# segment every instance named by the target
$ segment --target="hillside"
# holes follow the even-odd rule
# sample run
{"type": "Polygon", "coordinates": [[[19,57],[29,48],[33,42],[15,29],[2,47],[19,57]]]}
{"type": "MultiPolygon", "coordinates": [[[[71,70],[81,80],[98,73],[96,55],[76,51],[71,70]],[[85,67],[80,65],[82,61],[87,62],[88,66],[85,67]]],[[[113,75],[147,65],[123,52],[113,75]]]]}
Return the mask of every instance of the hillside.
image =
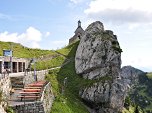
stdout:
{"type": "MultiPolygon", "coordinates": [[[[56,97],[52,108],[51,113],[88,113],[88,109],[86,107],[83,103],[79,96],[79,90],[85,86],[87,86],[92,85],[94,81],[84,79],[75,73],[75,55],[79,42],[70,45],[62,49],[55,51],[44,50],[27,48],[19,44],[13,43],[14,47],[13,48],[14,52],[14,56],[19,57],[30,58],[34,57],[34,54],[36,54],[38,59],[36,65],[39,70],[53,67],[60,66],[64,64],[60,69],[51,70],[47,76],[46,79],[47,79],[52,82],[53,92],[55,96],[56,97]],[[66,86],[64,86],[64,79],[67,78],[66,86]],[[16,51],[21,51],[21,55],[17,55],[20,54],[16,51]],[[31,52],[35,52],[32,55],[31,52]]],[[[133,75],[131,79],[133,84],[134,84],[127,97],[125,103],[125,108],[122,113],[134,113],[137,108],[141,113],[145,112],[146,113],[151,113],[152,109],[152,96],[151,98],[152,92],[151,86],[152,80],[152,73],[145,73],[135,68],[131,67],[125,67],[124,72],[129,74],[131,69],[133,75]]],[[[10,42],[0,42],[1,44],[1,48],[0,50],[2,55],[2,49],[9,49],[10,42]]]]}
{"type": "Polygon", "coordinates": [[[124,81],[128,83],[129,85],[130,83],[131,89],[130,87],[129,93],[126,99],[125,106],[128,110],[134,109],[134,110],[138,108],[139,109],[141,109],[141,113],[143,112],[147,113],[151,113],[152,111],[152,96],[151,98],[152,93],[152,89],[151,85],[152,81],[151,77],[151,73],[146,73],[140,70],[130,66],[126,66],[122,68],[122,73],[124,73],[123,76],[124,81]]]}
{"type": "MultiPolygon", "coordinates": [[[[47,77],[48,80],[51,81],[53,89],[54,94],[56,97],[55,101],[53,105],[51,113],[88,113],[88,112],[85,106],[79,96],[79,89],[84,88],[82,87],[90,85],[95,81],[87,80],[83,79],[83,78],[76,74],[74,64],[75,66],[75,62],[74,59],[76,50],[79,43],[80,42],[78,42],[59,50],[57,50],[60,54],[65,55],[66,58],[70,59],[70,62],[65,65],[60,69],[52,70],[50,71],[48,76],[47,77]],[[66,77],[68,78],[66,87],[62,87],[64,86],[64,80],[66,77]]],[[[132,90],[130,91],[129,96],[127,96],[125,103],[125,107],[123,111],[123,113],[134,113],[137,109],[142,113],[145,111],[145,113],[150,113],[152,107],[151,102],[152,104],[151,97],[151,92],[152,90],[150,86],[152,82],[148,77],[151,77],[151,73],[147,73],[147,75],[146,77],[146,73],[142,72],[142,71],[135,68],[126,66],[124,72],[129,74],[130,70],[131,70],[133,75],[135,78],[130,79],[133,80],[131,83],[135,84],[132,90]],[[148,102],[146,105],[145,102],[148,101],[148,102]]],[[[65,62],[67,61],[66,59],[65,62]]]]}
{"type": "Polygon", "coordinates": [[[34,58],[32,57],[38,58],[42,56],[49,55],[55,55],[56,53],[54,51],[48,50],[34,49],[22,46],[22,45],[18,43],[8,42],[1,42],[0,40],[0,56],[4,55],[3,54],[3,49],[10,49],[12,47],[13,52],[13,56],[15,57],[28,58],[34,58]]]}
{"type": "Polygon", "coordinates": [[[54,70],[50,71],[48,76],[47,77],[48,80],[51,81],[53,89],[54,94],[56,98],[53,105],[51,112],[52,113],[88,113],[87,109],[81,101],[81,100],[78,95],[79,93],[79,89],[87,82],[75,73],[75,69],[74,64],[75,64],[74,59],[76,50],[79,43],[80,42],[77,42],[73,44],[68,46],[67,47],[57,51],[60,53],[66,55],[67,58],[70,59],[70,62],[63,66],[59,69],[54,70]],[[66,86],[64,86],[64,80],[67,76],[67,79],[66,86]]]}
{"type": "MultiPolygon", "coordinates": [[[[18,43],[8,42],[1,42],[0,40],[0,56],[4,55],[3,54],[3,50],[5,49],[9,49],[8,50],[12,47],[13,53],[13,57],[24,58],[30,58],[28,59],[35,58],[36,60],[36,70],[41,70],[59,66],[64,62],[65,58],[63,55],[61,55],[58,53],[54,51],[50,50],[34,49],[22,46],[22,45],[18,43]]],[[[33,67],[32,65],[32,71],[33,69],[34,65],[33,67]]]]}
{"type": "Polygon", "coordinates": [[[152,86],[151,88],[152,84],[152,79],[149,79],[146,75],[148,74],[146,73],[139,76],[139,83],[136,84],[133,88],[133,89],[130,93],[130,97],[133,102],[139,106],[147,113],[152,113],[152,86]]]}
{"type": "Polygon", "coordinates": [[[150,72],[146,74],[149,79],[152,79],[152,72],[150,72]]]}

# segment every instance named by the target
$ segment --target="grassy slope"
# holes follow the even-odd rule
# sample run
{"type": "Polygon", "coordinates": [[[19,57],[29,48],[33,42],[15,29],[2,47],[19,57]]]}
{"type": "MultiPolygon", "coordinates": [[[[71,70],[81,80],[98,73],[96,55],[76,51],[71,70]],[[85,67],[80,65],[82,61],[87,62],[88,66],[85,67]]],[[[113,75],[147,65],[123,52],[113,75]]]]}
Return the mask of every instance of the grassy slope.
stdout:
{"type": "Polygon", "coordinates": [[[152,79],[152,72],[148,72],[150,73],[147,73],[147,77],[150,79],[152,79]]]}
{"type": "Polygon", "coordinates": [[[49,55],[53,55],[56,54],[55,52],[48,50],[34,49],[28,48],[21,45],[17,43],[9,42],[1,42],[0,40],[0,56],[4,55],[3,54],[3,49],[10,49],[12,44],[13,51],[13,55],[14,57],[29,58],[33,58],[33,57],[37,58],[41,56],[49,55]]]}
{"type": "Polygon", "coordinates": [[[129,106],[129,109],[124,108],[122,113],[134,113],[135,109],[133,106],[129,106]]]}
{"type": "Polygon", "coordinates": [[[51,113],[88,113],[88,112],[83,104],[80,99],[78,95],[79,94],[79,90],[82,86],[84,82],[84,79],[83,79],[75,73],[74,61],[75,53],[78,45],[78,41],[77,43],[71,45],[63,49],[57,51],[60,52],[60,53],[65,55],[68,56],[66,57],[71,59],[71,62],[70,62],[62,67],[61,69],[58,69],[50,71],[50,73],[47,77],[47,79],[51,81],[53,89],[53,91],[56,97],[52,108],[51,113]],[[65,77],[67,77],[67,86],[65,87],[63,87],[63,82],[65,77]],[[62,89],[64,89],[64,93],[63,94],[62,89]]]}
{"type": "MultiPolygon", "coordinates": [[[[139,106],[142,110],[142,112],[148,113],[152,112],[152,86],[151,88],[152,78],[151,80],[152,75],[151,73],[147,73],[147,74],[140,75],[139,78],[139,84],[138,84],[134,86],[134,90],[131,91],[129,95],[129,97],[131,101],[131,103],[135,103],[133,104],[135,105],[139,106]]],[[[129,113],[133,113],[129,110],[132,110],[136,108],[132,106],[134,105],[132,104],[127,104],[129,105],[129,109],[125,109],[124,108],[124,113],[127,113],[126,111],[128,110],[128,113],[129,113]]]]}
{"type": "MultiPolygon", "coordinates": [[[[48,50],[34,49],[25,47],[20,44],[11,42],[1,42],[0,40],[0,56],[4,55],[3,54],[3,49],[10,49],[12,44],[13,51],[13,55],[14,57],[25,58],[38,58],[41,60],[38,60],[40,61],[36,62],[36,70],[40,70],[50,68],[60,66],[64,61],[65,59],[66,58],[58,54],[54,51],[48,50]],[[42,58],[42,59],[39,58],[41,58],[42,56],[46,58],[47,58],[47,60],[42,58]],[[52,59],[50,58],[53,57],[52,59]]],[[[33,65],[32,68],[33,70],[33,65]]]]}
{"type": "MultiPolygon", "coordinates": [[[[57,67],[62,65],[65,59],[66,58],[62,56],[58,56],[50,60],[43,60],[36,62],[36,70],[41,70],[49,68],[57,67]]],[[[33,67],[33,66],[32,65],[32,67],[33,67]]]]}
{"type": "Polygon", "coordinates": [[[151,76],[152,78],[151,74],[152,75],[151,73],[148,73],[147,76],[145,75],[142,77],[141,75],[140,82],[140,86],[139,86],[136,88],[138,96],[137,99],[139,100],[137,102],[141,107],[142,108],[147,112],[151,111],[152,113],[152,89],[151,85],[152,81],[151,76]]]}

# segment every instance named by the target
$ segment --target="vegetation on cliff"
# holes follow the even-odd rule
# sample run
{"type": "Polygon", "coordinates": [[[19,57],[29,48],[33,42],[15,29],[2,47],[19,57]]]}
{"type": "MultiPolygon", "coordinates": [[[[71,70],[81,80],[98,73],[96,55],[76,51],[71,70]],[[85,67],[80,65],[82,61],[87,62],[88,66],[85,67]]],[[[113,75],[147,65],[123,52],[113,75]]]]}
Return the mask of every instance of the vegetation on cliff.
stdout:
{"type": "Polygon", "coordinates": [[[152,79],[152,72],[148,73],[145,75],[150,79],[152,79]]]}
{"type": "MultiPolygon", "coordinates": [[[[56,97],[54,102],[53,105],[51,113],[88,113],[88,111],[82,101],[79,97],[79,90],[83,87],[90,84],[94,83],[94,81],[86,80],[84,79],[80,76],[76,74],[75,69],[75,62],[74,57],[75,59],[75,53],[77,49],[79,42],[77,42],[66,47],[62,49],[55,51],[37,49],[33,49],[25,47],[19,44],[10,42],[0,42],[0,55],[2,56],[3,49],[10,49],[10,46],[12,43],[13,47],[13,54],[15,57],[30,58],[34,58],[34,57],[38,59],[36,65],[36,69],[38,70],[61,66],[62,64],[66,64],[61,67],[62,68],[51,70],[48,75],[47,78],[50,82],[51,81],[52,86],[55,97],[56,97]],[[64,81],[67,76],[67,79],[66,86],[63,85],[65,85],[64,81]]],[[[152,73],[146,73],[146,75],[143,75],[139,77],[139,84],[135,85],[129,95],[129,101],[127,97],[125,104],[127,104],[124,109],[122,113],[132,113],[134,112],[138,109],[141,113],[143,112],[147,113],[152,111],[152,96],[151,98],[152,93],[152,89],[151,85],[152,81],[152,73]]],[[[108,78],[103,78],[106,79],[108,78]]]]}
{"type": "Polygon", "coordinates": [[[59,69],[53,70],[50,71],[48,76],[47,77],[48,80],[51,81],[53,89],[54,94],[55,96],[55,100],[52,107],[51,113],[88,113],[87,109],[81,101],[78,95],[79,94],[79,90],[82,86],[84,82],[84,79],[83,79],[75,73],[74,61],[75,55],[76,50],[79,42],[69,45],[69,46],[58,51],[59,52],[62,54],[66,55],[66,56],[70,61],[70,62],[63,66],[59,69]],[[65,83],[64,81],[67,76],[67,82],[65,83]]]}
{"type": "Polygon", "coordinates": [[[139,112],[140,110],[140,113],[151,113],[152,111],[152,96],[151,98],[152,93],[152,89],[151,85],[152,81],[151,77],[151,73],[145,73],[138,75],[138,82],[133,85],[131,89],[127,98],[126,97],[125,106],[124,113],[132,113],[136,112],[134,111],[138,109],[139,112]],[[134,112],[132,112],[133,110],[134,112]]]}

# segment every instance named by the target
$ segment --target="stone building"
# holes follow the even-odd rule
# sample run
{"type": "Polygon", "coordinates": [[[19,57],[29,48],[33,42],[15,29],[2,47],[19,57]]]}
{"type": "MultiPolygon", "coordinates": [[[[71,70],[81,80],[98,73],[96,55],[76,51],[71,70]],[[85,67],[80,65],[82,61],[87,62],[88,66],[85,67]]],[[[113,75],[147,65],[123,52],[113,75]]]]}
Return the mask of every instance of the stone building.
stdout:
{"type": "Polygon", "coordinates": [[[6,71],[8,68],[8,71],[11,71],[10,66],[11,68],[11,61],[12,63],[12,73],[24,72],[28,65],[28,59],[23,58],[19,58],[6,56],[0,56],[0,73],[2,73],[6,71]]]}
{"type": "Polygon", "coordinates": [[[71,38],[69,40],[69,44],[73,43],[81,39],[81,38],[84,34],[84,31],[82,27],[81,26],[81,21],[79,19],[78,24],[78,26],[74,33],[76,34],[71,38]]]}

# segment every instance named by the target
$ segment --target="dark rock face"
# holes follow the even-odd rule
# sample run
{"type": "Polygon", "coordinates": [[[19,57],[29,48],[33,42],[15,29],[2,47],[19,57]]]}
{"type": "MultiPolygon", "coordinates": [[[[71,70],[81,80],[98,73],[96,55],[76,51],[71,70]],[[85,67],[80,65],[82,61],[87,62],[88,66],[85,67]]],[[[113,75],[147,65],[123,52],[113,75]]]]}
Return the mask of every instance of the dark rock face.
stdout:
{"type": "MultiPolygon", "coordinates": [[[[129,99],[130,97],[131,102],[135,103],[136,104],[144,111],[146,112],[144,113],[151,113],[152,111],[152,110],[146,108],[150,108],[152,104],[151,95],[152,97],[152,86],[151,88],[152,79],[148,78],[146,74],[147,74],[147,73],[133,67],[129,66],[124,66],[121,70],[121,79],[122,77],[124,84],[128,87],[127,89],[129,99]]],[[[125,103],[125,107],[128,108],[129,106],[129,104],[127,103],[125,103]]]]}
{"type": "Polygon", "coordinates": [[[108,30],[105,31],[104,28],[103,24],[101,22],[97,21],[89,25],[85,31],[85,33],[81,40],[76,53],[75,62],[75,67],[77,74],[79,74],[83,76],[83,78],[92,80],[94,82],[93,83],[89,85],[84,87],[80,92],[80,95],[83,100],[95,109],[97,113],[117,113],[122,110],[123,107],[126,94],[126,86],[125,88],[124,83],[121,79],[120,74],[121,68],[120,70],[121,64],[121,53],[122,51],[117,40],[116,34],[115,36],[112,31],[108,30]]]}
{"type": "Polygon", "coordinates": [[[124,83],[128,84],[130,86],[135,84],[139,82],[139,76],[145,73],[145,72],[142,71],[131,66],[125,66],[123,67],[122,67],[120,75],[121,77],[124,81],[124,83]]]}

